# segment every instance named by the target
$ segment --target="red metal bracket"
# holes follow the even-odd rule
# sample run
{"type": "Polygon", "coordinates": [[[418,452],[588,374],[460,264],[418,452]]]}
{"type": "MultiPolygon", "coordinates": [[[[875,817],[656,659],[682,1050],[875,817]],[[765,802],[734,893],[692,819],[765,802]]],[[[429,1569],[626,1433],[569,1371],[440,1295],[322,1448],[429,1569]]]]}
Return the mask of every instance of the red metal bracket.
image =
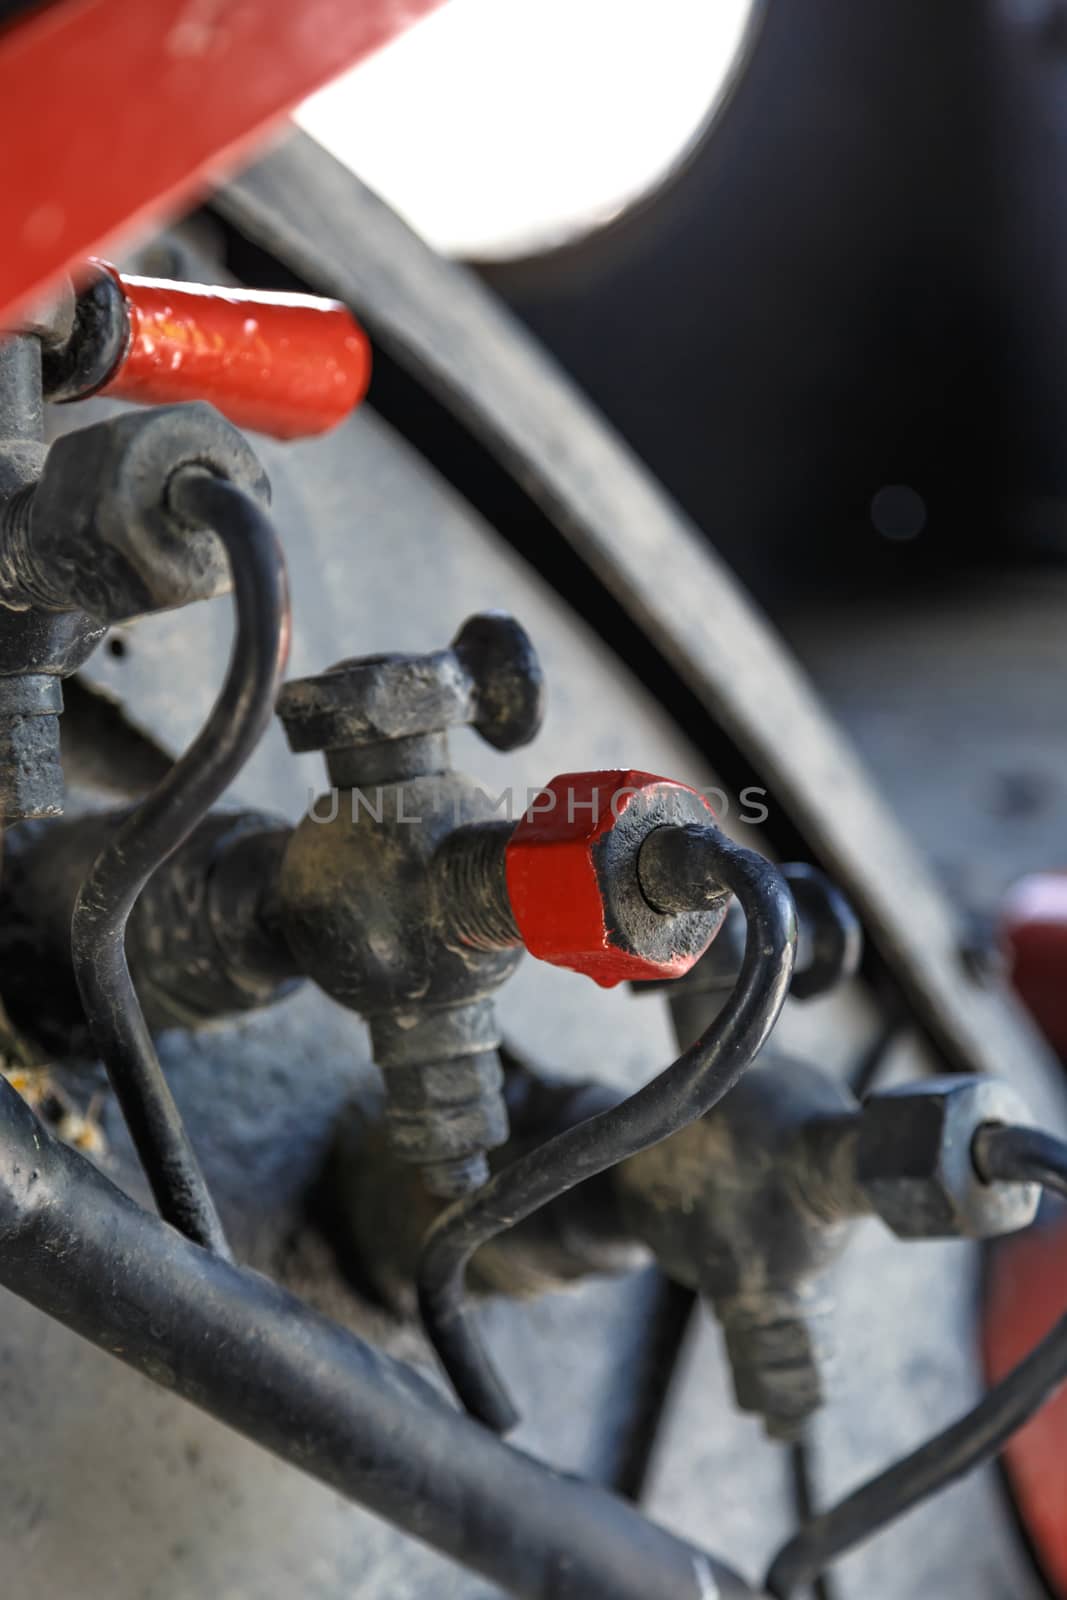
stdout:
{"type": "Polygon", "coordinates": [[[8,326],[64,272],[192,196],[198,185],[205,188],[285,111],[439,4],[438,0],[116,0],[54,0],[0,30],[0,144],[6,165],[0,195],[0,326],[8,326]]]}

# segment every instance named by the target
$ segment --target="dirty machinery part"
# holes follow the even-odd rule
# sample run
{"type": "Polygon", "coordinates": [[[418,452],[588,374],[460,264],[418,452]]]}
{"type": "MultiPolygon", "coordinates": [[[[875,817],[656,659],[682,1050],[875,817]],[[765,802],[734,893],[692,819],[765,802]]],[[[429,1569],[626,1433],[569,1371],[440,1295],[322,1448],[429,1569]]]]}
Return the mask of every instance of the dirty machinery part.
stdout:
{"type": "MultiPolygon", "coordinates": [[[[879,1217],[900,1239],[988,1239],[1029,1227],[1043,1186],[1063,1192],[1067,1148],[1029,1123],[1028,1099],[988,1070],[1011,1058],[1019,1080],[1040,1079],[1041,1053],[1008,998],[968,981],[951,915],[885,817],[787,658],[695,535],[556,374],[516,338],[464,275],[435,261],[352,181],[296,140],[219,195],[218,210],[332,301],[189,288],[90,268],[0,343],[0,759],[11,865],[0,884],[6,981],[17,1009],[20,963],[48,952],[73,1039],[89,1040],[106,1067],[160,1215],[137,1204],[42,1124],[9,1082],[0,1081],[0,1283],[113,1355],[511,1594],[545,1600],[790,1596],[843,1553],[992,1455],[1067,1376],[1067,1333],[1062,1323],[960,1421],[799,1530],[755,1583],[595,1485],[564,1475],[500,1439],[516,1412],[478,1337],[467,1291],[573,1279],[648,1252],[672,1281],[707,1300],[722,1328],[738,1401],[777,1439],[795,1440],[823,1400],[824,1274],[862,1217],[879,1217]],[[448,731],[471,728],[501,754],[520,750],[540,728],[543,677],[532,642],[515,618],[479,611],[437,651],[353,657],[282,686],[290,629],[283,543],[297,531],[269,519],[267,479],[235,420],[290,437],[318,433],[363,398],[368,349],[348,307],[474,431],[662,655],[683,690],[762,779],[812,861],[784,865],[727,837],[691,786],[631,767],[564,772],[540,787],[521,816],[504,822],[450,762],[448,731]],[[304,981],[368,1022],[384,1103],[354,1162],[369,1201],[377,1182],[416,1228],[406,1289],[468,1417],[421,1376],[231,1258],[223,1227],[153,1041],[153,1026],[205,1024],[272,1005],[304,981]],[[230,667],[216,706],[188,750],[121,814],[62,817],[61,688],[112,624],[233,590],[236,618],[230,667]],[[525,953],[605,986],[643,985],[704,1020],[672,1063],[628,1094],[543,1081],[502,1054],[493,1001],[525,953]],[[860,922],[873,952],[951,1073],[854,1099],[815,1066],[776,1054],[772,1032],[787,999],[822,995],[857,972],[860,922]],[[294,753],[322,752],[330,787],[295,827],[263,813],[214,810],[276,712],[294,753]],[[178,406],[174,363],[154,369],[142,323],[162,307],[232,347],[233,363],[188,363],[178,406]],[[42,399],[70,404],[106,388],[150,406],[71,432],[44,451],[42,399]],[[294,402],[291,341],[309,364],[335,351],[336,394],[294,402]],[[279,343],[249,393],[241,343],[250,322],[279,343]]],[[[357,1212],[346,1218],[367,1280],[397,1281],[390,1246],[357,1212]]]]}

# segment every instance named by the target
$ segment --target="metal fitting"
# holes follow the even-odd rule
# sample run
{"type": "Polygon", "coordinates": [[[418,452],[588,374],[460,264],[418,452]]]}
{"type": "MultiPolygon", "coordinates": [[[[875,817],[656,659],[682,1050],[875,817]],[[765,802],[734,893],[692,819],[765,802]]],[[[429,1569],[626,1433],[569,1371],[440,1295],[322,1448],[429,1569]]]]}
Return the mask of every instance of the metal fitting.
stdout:
{"type": "MultiPolygon", "coordinates": [[[[27,607],[7,614],[0,636],[0,825],[60,814],[63,808],[64,788],[60,752],[59,719],[63,703],[61,680],[80,667],[104,633],[103,625],[75,609],[58,615],[27,607]]],[[[0,525],[9,527],[16,542],[26,538],[33,492],[45,459],[41,389],[41,337],[25,333],[0,341],[0,525]]]]}
{"type": "Polygon", "coordinates": [[[507,896],[522,943],[536,958],[585,974],[606,988],[627,980],[682,976],[701,957],[724,920],[730,896],[720,885],[709,885],[705,894],[663,905],[650,893],[644,866],[647,851],[658,834],[676,836],[692,825],[697,834],[712,827],[710,807],[693,788],[647,773],[631,770],[565,774],[555,778],[535,799],[508,840],[505,865],[507,896]]]}
{"type": "MultiPolygon", "coordinates": [[[[779,868],[792,893],[797,913],[797,951],[789,998],[804,1001],[824,995],[858,972],[863,952],[862,927],[847,899],[825,874],[807,862],[784,863],[779,868]]],[[[730,902],[722,928],[705,954],[685,977],[669,986],[668,998],[679,1029],[679,1043],[684,1047],[702,1032],[714,1014],[715,1001],[733,987],[740,972],[745,946],[745,920],[736,902],[730,902]]],[[[643,886],[654,897],[682,902],[713,890],[713,884],[701,890],[707,878],[706,854],[697,832],[651,837],[639,860],[643,886]]],[[[658,986],[642,983],[636,992],[655,991],[658,986]]]]}
{"type": "Polygon", "coordinates": [[[517,942],[470,944],[462,938],[475,872],[458,899],[453,891],[463,849],[450,850],[452,838],[491,824],[492,804],[479,785],[450,769],[446,735],[451,726],[470,725],[497,749],[511,749],[532,739],[541,725],[543,681],[529,638],[512,618],[487,613],[468,620],[448,649],[423,656],[386,656],[344,662],[324,675],[287,684],[277,707],[293,751],[323,750],[335,792],[315,803],[286,848],[280,876],[280,903],[287,939],[301,967],[325,992],[367,1019],[386,1090],[387,1115],[395,1154],[420,1167],[430,1192],[451,1198],[481,1185],[488,1173],[487,1153],[508,1137],[492,994],[518,964],[517,942]]]}
{"type": "Polygon", "coordinates": [[[208,405],[195,404],[115,417],[57,439],[50,449],[36,484],[6,502],[0,514],[0,603],[14,610],[33,608],[46,612],[84,611],[103,625],[146,613],[213,597],[229,588],[229,566],[214,532],[187,524],[168,504],[167,481],[184,466],[198,466],[228,479],[264,503],[270,488],[256,456],[240,434],[208,405]]]}
{"type": "Polygon", "coordinates": [[[543,715],[543,678],[531,641],[516,620],[501,613],[484,613],[468,619],[447,649],[421,656],[385,655],[343,661],[321,676],[288,682],[279,699],[278,712],[293,752],[323,751],[329,774],[335,785],[399,781],[436,770],[447,757],[445,738],[449,729],[469,725],[492,747],[507,752],[530,742],[539,731],[543,715]]]}
{"type": "Polygon", "coordinates": [[[760,1061],[713,1112],[617,1168],[612,1179],[627,1234],[648,1244],[666,1275],[703,1295],[722,1327],[739,1408],[762,1416],[772,1438],[795,1439],[826,1398],[825,1376],[832,1349],[827,1271],[848,1242],[847,1215],[827,1216],[809,1196],[815,1174],[807,1135],[812,1126],[851,1115],[854,1104],[845,1089],[805,1062],[773,1056],[760,1061]]]}
{"type": "MultiPolygon", "coordinates": [[[[444,1201],[429,1194],[412,1169],[397,1169],[381,1107],[363,1098],[350,1104],[339,1122],[326,1178],[335,1203],[333,1219],[341,1260],[359,1287],[398,1315],[411,1316],[416,1312],[415,1275],[422,1244],[444,1201]]],[[[647,1265],[647,1248],[625,1234],[610,1175],[604,1173],[483,1246],[473,1257],[468,1280],[474,1293],[526,1298],[556,1290],[592,1275],[617,1274],[647,1265]]],[[[535,1073],[504,1046],[505,1092],[510,1124],[509,1141],[491,1155],[491,1168],[499,1170],[558,1133],[618,1104],[618,1091],[603,1083],[563,1081],[535,1073]]]]}
{"type": "Polygon", "coordinates": [[[1032,1120],[1022,1099],[1011,1086],[1001,1081],[959,1076],[908,1084],[869,1096],[863,1103],[855,1132],[855,1181],[869,1208],[903,1239],[959,1238],[988,1239],[1029,1227],[1038,1210],[1039,1190],[1035,1184],[985,1183],[973,1159],[973,1144],[979,1129],[988,1124],[1030,1126],[1032,1120]]]}
{"type": "MultiPolygon", "coordinates": [[[[300,976],[279,924],[277,883],[280,861],[291,830],[281,819],[254,812],[213,812],[151,878],[132,911],[125,938],[129,963],[149,1027],[191,1027],[272,1004],[294,989],[300,976]]],[[[70,929],[75,901],[89,871],[125,817],[123,812],[90,813],[69,821],[19,828],[5,844],[4,874],[0,882],[0,997],[14,1026],[52,1054],[83,1055],[92,1049],[72,968],[70,929]]]]}

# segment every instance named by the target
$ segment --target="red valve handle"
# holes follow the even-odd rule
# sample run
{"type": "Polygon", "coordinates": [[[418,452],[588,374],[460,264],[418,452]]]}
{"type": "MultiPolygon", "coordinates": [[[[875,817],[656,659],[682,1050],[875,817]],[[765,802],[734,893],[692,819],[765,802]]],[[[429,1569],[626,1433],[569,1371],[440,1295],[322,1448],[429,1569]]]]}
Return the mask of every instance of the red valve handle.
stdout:
{"type": "Polygon", "coordinates": [[[302,295],[207,287],[124,275],[105,267],[123,293],[129,329],[124,352],[99,393],[145,405],[207,400],[236,425],[285,440],[322,433],[341,423],[364,397],[370,380],[371,354],[368,339],[348,309],[339,302],[302,295]]]}

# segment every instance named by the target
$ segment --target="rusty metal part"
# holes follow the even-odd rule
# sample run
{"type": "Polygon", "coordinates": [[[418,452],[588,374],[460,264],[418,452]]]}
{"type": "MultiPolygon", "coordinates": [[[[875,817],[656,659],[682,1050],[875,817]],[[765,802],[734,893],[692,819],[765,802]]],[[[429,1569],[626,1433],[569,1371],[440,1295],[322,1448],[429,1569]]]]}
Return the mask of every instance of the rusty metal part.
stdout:
{"type": "Polygon", "coordinates": [[[601,1174],[706,1113],[733,1089],[769,1036],[786,997],[795,951],[796,925],[792,899],[778,870],[757,853],[737,846],[715,828],[706,828],[706,849],[714,856],[723,887],[738,896],[746,917],[746,949],[742,971],[723,1008],[706,1033],[656,1077],[618,1105],[567,1130],[498,1171],[483,1189],[450,1207],[428,1232],[419,1265],[419,1302],[424,1326],[458,1394],[473,1414],[498,1431],[507,1431],[518,1419],[510,1397],[484,1347],[464,1299],[465,1269],[478,1248],[578,1185],[601,1174]]]}
{"type": "Polygon", "coordinates": [[[958,1238],[986,1239],[1026,1229],[1036,1216],[1040,1194],[1037,1184],[986,1183],[980,1176],[971,1151],[975,1135],[984,1124],[1026,1125],[1031,1120],[1025,1103],[1013,1087],[1002,1081],[949,1078],[907,1085],[870,1095],[863,1105],[858,1125],[855,1153],[855,1182],[873,1209],[899,1237],[907,1239],[958,1238]]]}
{"type": "Polygon", "coordinates": [[[279,892],[286,937],[299,965],[326,993],[368,1019],[376,1062],[383,1073],[395,1153],[421,1168],[430,1192],[452,1197],[478,1187],[488,1175],[487,1152],[506,1140],[507,1124],[491,994],[513,971],[522,951],[515,946],[475,948],[461,940],[447,870],[437,862],[454,832],[491,821],[495,805],[478,784],[450,770],[446,731],[456,725],[471,725],[494,747],[508,750],[533,738],[540,724],[544,694],[540,669],[528,637],[512,618],[489,613],[468,620],[449,648],[426,656],[392,656],[344,662],[327,674],[287,684],[277,707],[293,750],[323,750],[334,792],[315,803],[293,834],[283,857],[279,892]]]}
{"type": "Polygon", "coordinates": [[[60,751],[59,718],[63,708],[62,682],[57,674],[29,674],[0,678],[0,820],[5,823],[59,814],[62,810],[64,783],[60,751]]]}
{"type": "Polygon", "coordinates": [[[796,1439],[826,1398],[825,1370],[832,1351],[831,1298],[825,1274],[848,1242],[847,1215],[829,1219],[808,1199],[813,1177],[811,1148],[803,1136],[813,1122],[854,1112],[849,1094],[811,1065],[772,1054],[762,1059],[714,1111],[616,1169],[613,1185],[627,1233],[649,1245],[666,1276],[702,1295],[722,1326],[739,1408],[761,1415],[772,1438],[796,1439]]]}
{"type": "Polygon", "coordinates": [[[195,1244],[144,1211],[74,1150],[55,1141],[6,1081],[0,1080],[0,1231],[0,1283],[81,1335],[295,1466],[524,1600],[585,1600],[596,1593],[620,1600],[704,1600],[756,1600],[752,1588],[710,1555],[661,1530],[623,1502],[595,1485],[556,1472],[458,1415],[423,1377],[329,1320],[259,1273],[240,1268],[195,1244]]]}
{"type": "MultiPolygon", "coordinates": [[[[415,1274],[423,1237],[446,1202],[429,1194],[413,1168],[397,1168],[382,1104],[361,1100],[350,1105],[338,1125],[325,1188],[329,1230],[343,1266],[356,1285],[396,1313],[408,1317],[416,1315],[415,1274]]],[[[607,1175],[586,1184],[485,1246],[472,1260],[470,1280],[473,1293],[525,1298],[558,1289],[593,1274],[618,1274],[647,1262],[647,1247],[627,1236],[612,1181],[607,1175]]],[[[548,1078],[522,1064],[504,1046],[505,1088],[510,1130],[507,1143],[490,1154],[490,1168],[494,1171],[564,1129],[619,1102],[619,1092],[604,1084],[548,1078]]]]}
{"type": "Polygon", "coordinates": [[[125,298],[118,275],[102,263],[89,262],[79,275],[79,289],[74,299],[72,323],[68,336],[62,341],[43,348],[42,372],[45,398],[49,403],[60,404],[87,398],[98,392],[111,376],[129,350],[130,324],[125,298]]]}
{"type": "Polygon", "coordinates": [[[507,843],[505,868],[508,897],[524,946],[538,959],[582,973],[606,988],[628,980],[683,976],[701,957],[724,920],[730,894],[720,883],[707,898],[683,900],[669,908],[658,904],[647,894],[638,864],[656,834],[675,834],[686,824],[711,824],[711,806],[690,787],[643,772],[631,770],[565,774],[554,779],[532,802],[507,843]]]}
{"type": "MultiPolygon", "coordinates": [[[[808,863],[785,862],[780,868],[793,896],[797,914],[797,955],[790,987],[790,998],[803,1001],[820,997],[857,974],[863,955],[862,930],[851,906],[824,874],[808,863]]],[[[707,1009],[735,983],[744,952],[744,918],[736,901],[730,902],[720,931],[703,957],[683,978],[672,980],[665,994],[682,1043],[689,1043],[701,1032],[712,1014],[707,1009]]],[[[662,841],[644,857],[644,871],[655,873],[655,850],[662,848],[662,841]]],[[[638,984],[635,993],[664,992],[655,982],[638,984]]],[[[666,857],[679,849],[679,841],[669,841],[661,865],[667,865],[666,857]]],[[[673,893],[666,882],[660,883],[660,893],[673,893]]]]}
{"type": "Polygon", "coordinates": [[[352,303],[375,342],[468,429],[657,650],[689,693],[769,791],[770,826],[789,825],[791,854],[799,842],[844,892],[862,919],[869,948],[897,981],[915,1023],[952,1071],[997,1073],[1011,1060],[1030,1088],[1048,1081],[1049,1060],[1032,1025],[1000,984],[975,982],[960,962],[960,922],[805,681],[804,675],[693,524],[687,521],[577,391],[470,273],[436,256],[356,178],[299,134],[231,182],[214,200],[215,207],[242,233],[276,255],[310,287],[352,303]]]}
{"type": "MultiPolygon", "coordinates": [[[[293,751],[323,751],[338,769],[333,781],[341,783],[350,766],[362,772],[374,762],[367,749],[382,745],[382,772],[391,781],[407,775],[407,748],[399,742],[419,738],[433,739],[456,727],[471,726],[494,748],[507,751],[529,743],[540,729],[544,706],[543,678],[531,642],[518,623],[503,614],[488,612],[468,619],[447,649],[422,656],[387,655],[343,661],[320,676],[291,681],[285,686],[277,708],[293,751]]],[[[425,771],[423,750],[415,758],[425,771]]]]}
{"type": "MultiPolygon", "coordinates": [[[[832,1079],[804,1062],[773,1056],[760,1062],[716,1109],[654,1147],[578,1187],[482,1247],[470,1262],[471,1291],[522,1297],[552,1289],[589,1274],[630,1270],[650,1251],[667,1278],[704,1296],[722,1326],[739,1408],[761,1415],[772,1438],[794,1438],[826,1398],[825,1371],[833,1346],[828,1270],[849,1241],[848,1207],[826,1216],[818,1146],[803,1137],[813,1124],[854,1112],[854,1102],[832,1079]]],[[[383,1144],[381,1121],[363,1107],[354,1108],[340,1131],[331,1187],[350,1271],[393,1309],[410,1314],[419,1231],[431,1223],[441,1206],[409,1185],[399,1190],[383,1144]]],[[[607,1086],[549,1079],[512,1064],[507,1078],[512,1137],[492,1159],[496,1169],[620,1100],[607,1086]]]]}
{"type": "MultiPolygon", "coordinates": [[[[131,975],[150,1028],[191,1027],[269,1005],[290,992],[300,978],[277,921],[276,887],[281,858],[290,830],[283,820],[252,812],[216,812],[204,820],[187,841],[152,876],[131,913],[125,940],[131,975]]],[[[6,1011],[20,1032],[54,1054],[79,1057],[91,1054],[91,1044],[71,964],[70,927],[78,892],[93,864],[123,822],[126,812],[93,812],[68,821],[23,826],[6,841],[0,895],[0,991],[6,1011]]]]}
{"type": "Polygon", "coordinates": [[[16,609],[32,607],[47,612],[84,611],[102,625],[216,596],[230,588],[230,575],[222,545],[213,531],[193,524],[168,502],[168,485],[183,466],[199,466],[237,485],[261,505],[269,501],[269,486],[259,462],[242,435],[208,405],[193,404],[117,416],[58,438],[49,450],[36,483],[27,486],[0,509],[0,604],[16,609]]]}

